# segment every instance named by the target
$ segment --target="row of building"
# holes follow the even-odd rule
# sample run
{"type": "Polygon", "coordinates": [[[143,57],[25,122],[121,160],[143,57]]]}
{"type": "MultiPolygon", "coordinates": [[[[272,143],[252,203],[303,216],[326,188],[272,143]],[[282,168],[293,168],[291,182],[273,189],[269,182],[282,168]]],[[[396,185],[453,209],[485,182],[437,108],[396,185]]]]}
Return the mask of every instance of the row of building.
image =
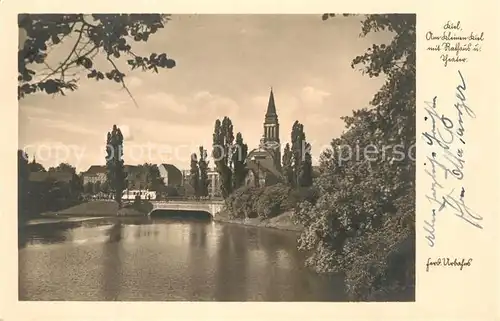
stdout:
{"type": "MultiPolygon", "coordinates": [[[[250,186],[261,186],[272,185],[285,180],[281,170],[281,156],[280,127],[277,114],[273,92],[271,88],[267,109],[264,119],[263,134],[259,146],[249,151],[245,163],[248,173],[245,179],[245,185],[250,186]]],[[[164,182],[165,186],[176,188],[182,191],[180,195],[194,195],[194,190],[189,182],[190,170],[181,170],[171,164],[164,164],[157,164],[160,175],[164,182]]],[[[143,171],[139,170],[139,166],[130,165],[126,165],[125,170],[127,174],[127,186],[132,189],[140,189],[146,186],[146,178],[143,171]]],[[[94,183],[100,182],[102,185],[106,180],[106,167],[99,165],[92,165],[86,172],[82,173],[83,180],[83,184],[94,183]]],[[[209,169],[208,176],[209,180],[208,189],[210,197],[220,197],[220,183],[219,174],[213,169],[209,169]]]]}
{"type": "MultiPolygon", "coordinates": [[[[280,129],[273,91],[271,89],[268,103],[264,119],[263,134],[259,146],[249,151],[245,164],[248,170],[247,176],[245,179],[245,185],[250,186],[259,186],[272,185],[284,180],[281,170],[281,156],[280,129]]],[[[182,194],[187,195],[193,195],[194,191],[189,181],[190,170],[181,170],[171,164],[157,164],[160,174],[167,187],[181,187],[182,194]]],[[[95,165],[90,167],[87,171],[83,173],[83,184],[99,182],[102,183],[106,180],[106,167],[95,165]]],[[[146,182],[140,181],[146,178],[135,170],[139,166],[126,165],[125,170],[127,174],[128,186],[132,186],[136,189],[141,186],[145,186],[146,182]]],[[[209,196],[214,197],[220,196],[220,182],[219,175],[214,169],[210,169],[208,173],[209,182],[208,186],[209,196]]]]}
{"type": "MultiPolygon", "coordinates": [[[[160,176],[163,180],[165,186],[182,190],[185,195],[194,195],[194,189],[190,183],[190,170],[181,170],[174,165],[164,163],[162,164],[156,164],[159,170],[160,176]]],[[[102,165],[91,165],[87,171],[82,173],[82,180],[84,185],[89,183],[94,184],[98,183],[103,184],[106,180],[106,167],[102,165]]],[[[139,166],[129,165],[125,165],[125,171],[127,175],[127,186],[134,186],[135,189],[140,189],[141,187],[146,185],[145,177],[141,171],[139,171],[139,166]]],[[[209,196],[214,197],[220,197],[220,186],[219,173],[213,169],[209,169],[208,174],[209,182],[208,186],[209,196]]]]}

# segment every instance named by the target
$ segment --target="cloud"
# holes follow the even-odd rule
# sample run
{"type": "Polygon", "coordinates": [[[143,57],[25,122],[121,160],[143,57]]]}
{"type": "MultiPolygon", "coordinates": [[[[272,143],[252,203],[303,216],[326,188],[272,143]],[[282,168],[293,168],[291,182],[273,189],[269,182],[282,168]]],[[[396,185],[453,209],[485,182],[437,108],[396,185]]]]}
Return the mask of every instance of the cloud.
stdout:
{"type": "Polygon", "coordinates": [[[201,91],[194,94],[194,100],[196,101],[200,101],[213,99],[213,95],[210,92],[206,91],[201,91]]]}
{"type": "Polygon", "coordinates": [[[113,110],[117,108],[122,104],[118,102],[112,102],[102,101],[101,104],[102,104],[104,109],[109,110],[113,110]]]}
{"type": "Polygon", "coordinates": [[[133,101],[126,92],[113,89],[103,89],[100,93],[96,98],[98,99],[98,103],[92,106],[97,107],[97,110],[102,111],[102,109],[108,112],[112,112],[117,110],[119,108],[123,110],[127,108],[137,108],[133,105],[133,101]]]}
{"type": "Polygon", "coordinates": [[[201,124],[198,122],[194,122],[191,124],[170,123],[165,121],[148,119],[126,118],[123,121],[129,123],[134,123],[134,141],[139,142],[151,141],[151,140],[168,142],[173,144],[182,143],[194,143],[198,144],[210,142],[211,144],[212,138],[213,128],[212,124],[201,124]]]}
{"type": "Polygon", "coordinates": [[[252,103],[257,106],[267,106],[268,101],[269,97],[268,96],[264,96],[260,95],[252,98],[252,103]]]}
{"type": "Polygon", "coordinates": [[[87,151],[87,146],[76,144],[68,144],[58,141],[43,140],[38,142],[28,143],[20,146],[27,154],[29,158],[36,157],[36,161],[44,165],[44,167],[56,166],[62,163],[69,163],[74,166],[78,167],[85,156],[87,151]]]}
{"type": "Polygon", "coordinates": [[[81,134],[90,135],[95,135],[96,133],[95,131],[91,130],[86,127],[67,121],[63,120],[58,120],[40,117],[34,117],[28,116],[28,120],[42,126],[61,130],[63,131],[81,134]]]}
{"type": "Polygon", "coordinates": [[[315,88],[311,86],[307,86],[302,89],[300,97],[303,102],[307,104],[317,105],[321,105],[326,97],[332,95],[328,92],[323,91],[315,88]]]}
{"type": "Polygon", "coordinates": [[[132,141],[134,137],[133,138],[131,127],[127,125],[123,124],[121,125],[117,125],[118,129],[119,127],[121,131],[124,139],[126,141],[132,141]]]}
{"type": "Polygon", "coordinates": [[[236,115],[240,109],[238,103],[232,99],[228,97],[216,94],[211,93],[207,91],[203,91],[195,93],[193,100],[193,105],[197,106],[196,111],[201,112],[213,118],[221,118],[225,116],[230,117],[236,115]]]}
{"type": "Polygon", "coordinates": [[[145,96],[146,103],[145,108],[150,108],[156,110],[166,110],[174,112],[181,114],[184,114],[188,112],[188,107],[183,103],[179,99],[173,95],[163,92],[156,92],[154,93],[150,93],[145,96]]]}
{"type": "Polygon", "coordinates": [[[141,87],[144,82],[141,78],[134,76],[129,76],[128,78],[127,76],[125,82],[128,88],[131,89],[141,87]]]}
{"type": "Polygon", "coordinates": [[[330,124],[332,123],[332,119],[330,117],[326,117],[324,114],[320,114],[316,113],[317,114],[308,114],[305,119],[305,121],[309,124],[314,126],[321,125],[330,124]]]}
{"type": "Polygon", "coordinates": [[[24,106],[19,106],[20,113],[24,113],[32,115],[42,115],[40,116],[54,115],[59,114],[54,111],[49,109],[51,107],[47,107],[28,105],[22,105],[24,106]]]}

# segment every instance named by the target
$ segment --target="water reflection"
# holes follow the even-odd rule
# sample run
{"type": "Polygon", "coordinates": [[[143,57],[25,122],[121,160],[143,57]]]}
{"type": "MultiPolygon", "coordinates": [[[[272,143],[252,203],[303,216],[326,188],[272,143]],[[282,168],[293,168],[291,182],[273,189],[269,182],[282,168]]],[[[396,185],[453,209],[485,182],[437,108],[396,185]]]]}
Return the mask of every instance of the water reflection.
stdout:
{"type": "Polygon", "coordinates": [[[189,294],[192,300],[203,300],[211,294],[205,290],[207,289],[205,286],[208,281],[212,279],[210,271],[212,270],[209,254],[206,250],[206,243],[207,231],[210,227],[209,223],[203,224],[190,225],[189,232],[190,237],[189,241],[191,249],[188,253],[187,264],[189,271],[188,283],[189,282],[188,288],[190,292],[189,294]]]}
{"type": "Polygon", "coordinates": [[[122,262],[121,256],[122,248],[122,244],[120,241],[122,240],[123,226],[122,222],[118,221],[109,228],[106,232],[108,239],[103,244],[102,266],[103,270],[101,282],[102,282],[102,295],[105,301],[117,301],[120,295],[122,282],[121,278],[122,270],[121,272],[122,262]]]}
{"type": "Polygon", "coordinates": [[[65,226],[54,224],[39,225],[26,230],[26,246],[19,251],[20,276],[19,281],[20,300],[99,300],[114,301],[118,300],[139,301],[190,300],[231,301],[304,301],[345,300],[342,278],[323,278],[303,268],[303,257],[296,249],[296,234],[288,232],[222,224],[201,220],[144,219],[139,220],[115,219],[111,221],[91,222],[73,226],[65,226]]]}
{"type": "Polygon", "coordinates": [[[73,223],[74,224],[51,224],[29,225],[21,228],[19,234],[20,244],[23,248],[27,245],[46,244],[61,243],[65,241],[68,237],[67,230],[74,227],[78,225],[73,223]]]}

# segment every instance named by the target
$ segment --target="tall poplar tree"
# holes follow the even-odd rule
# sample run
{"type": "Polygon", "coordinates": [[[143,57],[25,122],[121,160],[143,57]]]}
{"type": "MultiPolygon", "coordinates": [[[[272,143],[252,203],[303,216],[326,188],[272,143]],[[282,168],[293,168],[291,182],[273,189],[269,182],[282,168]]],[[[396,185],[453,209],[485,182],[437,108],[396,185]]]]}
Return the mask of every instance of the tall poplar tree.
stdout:
{"type": "MultiPolygon", "coordinates": [[[[287,157],[286,161],[291,163],[287,166],[291,167],[290,175],[293,177],[293,186],[298,187],[306,187],[312,185],[312,157],[310,153],[311,145],[307,142],[303,124],[298,121],[295,121],[292,127],[291,136],[291,148],[290,153],[287,157]]],[[[288,153],[286,150],[284,154],[288,153]]]]}
{"type": "Polygon", "coordinates": [[[116,202],[121,206],[122,196],[123,192],[126,187],[126,174],[124,169],[123,152],[123,136],[120,129],[115,125],[113,125],[112,131],[107,133],[107,139],[106,150],[107,154],[106,159],[107,179],[114,194],[116,202]]]}
{"type": "Polygon", "coordinates": [[[198,163],[199,171],[199,196],[204,196],[202,197],[208,196],[208,169],[207,152],[202,146],[199,147],[200,158],[198,163]]]}
{"type": "Polygon", "coordinates": [[[246,169],[246,160],[248,153],[248,146],[244,143],[242,135],[239,131],[236,136],[236,141],[233,147],[232,156],[232,162],[234,170],[233,177],[233,190],[235,190],[242,186],[243,186],[247,172],[246,169]]]}
{"type": "Polygon", "coordinates": [[[194,152],[191,156],[190,171],[190,183],[194,190],[195,197],[196,196],[200,196],[200,191],[199,176],[200,178],[197,156],[194,152]]]}
{"type": "Polygon", "coordinates": [[[225,116],[222,121],[216,119],[213,137],[213,146],[212,157],[213,157],[217,172],[219,173],[221,181],[221,192],[223,197],[225,198],[231,194],[232,190],[232,169],[231,154],[233,146],[234,137],[233,130],[233,125],[231,119],[225,116]]]}

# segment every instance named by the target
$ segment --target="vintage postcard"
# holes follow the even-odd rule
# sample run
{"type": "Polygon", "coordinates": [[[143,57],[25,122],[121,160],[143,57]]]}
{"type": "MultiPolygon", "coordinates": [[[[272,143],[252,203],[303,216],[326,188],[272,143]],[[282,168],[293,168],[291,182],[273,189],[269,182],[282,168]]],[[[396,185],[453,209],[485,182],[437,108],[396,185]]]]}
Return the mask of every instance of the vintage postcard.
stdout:
{"type": "Polygon", "coordinates": [[[498,289],[499,230],[498,111],[499,36],[494,1],[408,4],[394,1],[335,5],[313,1],[308,3],[193,1],[128,3],[113,1],[3,3],[0,24],[6,48],[2,53],[3,166],[6,174],[2,182],[2,288],[0,300],[0,321],[31,320],[297,319],[494,320],[500,317],[498,289]]]}

